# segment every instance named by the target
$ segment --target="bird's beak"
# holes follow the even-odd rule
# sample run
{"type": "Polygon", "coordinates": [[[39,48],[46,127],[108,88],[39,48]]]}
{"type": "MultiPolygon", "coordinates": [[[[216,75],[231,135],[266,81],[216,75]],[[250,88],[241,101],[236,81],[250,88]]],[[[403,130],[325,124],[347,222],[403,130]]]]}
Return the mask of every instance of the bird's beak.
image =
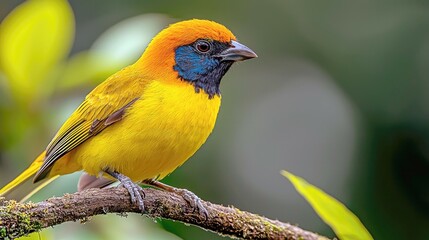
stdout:
{"type": "Polygon", "coordinates": [[[232,40],[231,42],[231,46],[227,49],[222,52],[219,55],[215,56],[221,58],[221,61],[232,61],[236,62],[237,61],[241,61],[257,57],[256,53],[246,46],[236,41],[232,40]]]}

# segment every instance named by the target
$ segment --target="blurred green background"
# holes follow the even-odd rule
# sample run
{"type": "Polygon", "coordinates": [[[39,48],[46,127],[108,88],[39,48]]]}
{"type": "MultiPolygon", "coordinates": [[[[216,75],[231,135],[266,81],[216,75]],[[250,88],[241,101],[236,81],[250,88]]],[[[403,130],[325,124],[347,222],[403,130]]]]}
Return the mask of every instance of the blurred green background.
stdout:
{"type": "MultiPolygon", "coordinates": [[[[204,199],[224,205],[230,205],[272,218],[297,224],[301,227],[333,237],[333,233],[317,216],[303,198],[298,195],[290,183],[278,173],[284,169],[303,177],[345,203],[363,222],[375,239],[429,239],[429,108],[425,107],[429,99],[429,2],[416,0],[398,1],[343,1],[339,0],[311,1],[276,0],[258,1],[212,1],[74,0],[69,2],[75,17],[68,30],[60,29],[68,38],[61,42],[63,51],[45,66],[49,70],[37,78],[26,71],[27,77],[15,83],[6,73],[7,64],[4,58],[0,76],[0,185],[4,185],[18,174],[43,150],[62,123],[91,89],[112,73],[136,60],[152,37],[171,22],[193,18],[211,19],[220,22],[232,30],[240,41],[254,50],[260,58],[234,66],[223,79],[222,90],[223,102],[215,130],[207,142],[188,162],[165,179],[166,183],[191,190],[204,199]]],[[[42,239],[222,239],[215,234],[181,224],[164,220],[153,221],[130,213],[127,219],[114,215],[96,216],[87,224],[69,223],[43,231],[42,239]]],[[[75,192],[79,173],[60,178],[31,199],[36,201],[67,192],[75,192]]],[[[13,9],[24,1],[0,0],[0,20],[4,19],[13,9]]],[[[46,33],[41,31],[28,49],[37,49],[46,33]]],[[[36,73],[40,68],[36,57],[29,65],[36,73]]],[[[42,52],[38,55],[41,59],[48,55],[42,52]]]]}

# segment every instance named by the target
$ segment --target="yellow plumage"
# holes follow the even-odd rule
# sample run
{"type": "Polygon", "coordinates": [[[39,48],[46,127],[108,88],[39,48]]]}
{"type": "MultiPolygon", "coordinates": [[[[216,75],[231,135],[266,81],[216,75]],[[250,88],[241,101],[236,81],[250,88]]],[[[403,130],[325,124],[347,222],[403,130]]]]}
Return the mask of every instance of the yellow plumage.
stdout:
{"type": "Polygon", "coordinates": [[[134,181],[138,181],[159,176],[163,178],[179,166],[194,153],[205,141],[214,127],[220,104],[220,97],[208,100],[207,95],[201,92],[196,94],[193,86],[183,82],[176,84],[167,84],[162,81],[151,81],[145,89],[142,96],[126,114],[123,120],[106,129],[95,137],[89,140],[78,149],[71,153],[71,158],[75,159],[88,173],[97,175],[103,167],[108,166],[129,177],[134,181]],[[124,143],[129,143],[127,147],[123,147],[124,143]]]}
{"type": "Polygon", "coordinates": [[[163,178],[182,164],[200,148],[214,128],[221,101],[220,94],[212,93],[213,89],[204,85],[212,79],[206,76],[212,74],[217,88],[221,78],[232,62],[257,57],[252,51],[243,45],[236,43],[234,35],[222,25],[206,20],[190,20],[177,23],[162,31],[154,38],[140,59],[135,63],[114,74],[88,94],[84,101],[61,127],[47,148],[33,163],[29,168],[16,179],[0,190],[0,195],[3,195],[35,174],[35,182],[81,170],[96,176],[109,170],[125,175],[135,182],[151,179],[163,178]],[[212,45],[214,41],[224,47],[223,52],[210,54],[200,52],[198,44],[212,45]],[[221,65],[222,58],[230,63],[216,72],[217,65],[213,67],[205,67],[203,60],[210,57],[208,63],[221,65]],[[186,53],[178,60],[177,52],[181,46],[186,53]],[[193,79],[185,79],[196,74],[203,80],[199,83],[193,79]]]}

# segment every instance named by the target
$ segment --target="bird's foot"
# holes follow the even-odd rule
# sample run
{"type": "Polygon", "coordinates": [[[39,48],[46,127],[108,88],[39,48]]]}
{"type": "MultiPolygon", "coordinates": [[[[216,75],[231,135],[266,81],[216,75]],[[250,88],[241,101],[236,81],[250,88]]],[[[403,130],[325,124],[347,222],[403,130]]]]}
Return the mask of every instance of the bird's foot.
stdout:
{"type": "Polygon", "coordinates": [[[145,210],[143,198],[145,197],[145,194],[143,190],[139,185],[135,183],[128,177],[124,175],[117,172],[106,171],[106,173],[107,173],[120,181],[120,186],[124,187],[128,191],[129,195],[130,193],[131,203],[138,206],[139,209],[143,214],[145,210]]]}
{"type": "Polygon", "coordinates": [[[208,213],[207,209],[203,206],[201,199],[195,194],[187,189],[173,188],[173,192],[174,192],[183,197],[188,204],[194,209],[194,213],[196,211],[200,214],[205,216],[206,220],[208,217],[208,213]]]}
{"type": "Polygon", "coordinates": [[[200,198],[192,192],[186,189],[182,189],[173,187],[168,185],[152,179],[147,179],[149,180],[144,180],[143,183],[166,191],[175,193],[183,197],[186,202],[192,207],[194,212],[198,212],[200,215],[204,215],[206,220],[208,217],[208,212],[206,208],[204,207],[200,198]]]}
{"type": "Polygon", "coordinates": [[[131,181],[126,181],[121,183],[121,185],[125,188],[126,188],[130,195],[131,201],[133,204],[137,205],[142,213],[145,211],[144,202],[143,200],[145,196],[145,194],[142,188],[137,184],[131,181]]]}

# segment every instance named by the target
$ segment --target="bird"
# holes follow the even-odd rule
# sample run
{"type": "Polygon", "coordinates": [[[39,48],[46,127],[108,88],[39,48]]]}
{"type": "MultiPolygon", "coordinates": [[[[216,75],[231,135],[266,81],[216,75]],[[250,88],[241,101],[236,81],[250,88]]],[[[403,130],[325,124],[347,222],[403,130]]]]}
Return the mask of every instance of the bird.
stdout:
{"type": "Polygon", "coordinates": [[[113,74],[91,91],[60,128],[46,148],[31,164],[26,170],[0,190],[0,196],[5,196],[28,180],[41,184],[32,191],[29,196],[60,176],[78,171],[83,171],[78,186],[79,190],[95,187],[105,187],[116,181],[129,192],[131,203],[137,205],[140,210],[144,211],[144,192],[140,184],[144,184],[167,191],[179,193],[194,207],[204,211],[199,198],[190,191],[169,186],[160,181],[191,157],[204,143],[214,128],[221,102],[220,82],[225,74],[235,62],[256,58],[256,53],[246,46],[238,42],[233,33],[223,25],[210,20],[190,19],[171,24],[157,34],[151,41],[139,59],[134,63],[113,74]]]}

